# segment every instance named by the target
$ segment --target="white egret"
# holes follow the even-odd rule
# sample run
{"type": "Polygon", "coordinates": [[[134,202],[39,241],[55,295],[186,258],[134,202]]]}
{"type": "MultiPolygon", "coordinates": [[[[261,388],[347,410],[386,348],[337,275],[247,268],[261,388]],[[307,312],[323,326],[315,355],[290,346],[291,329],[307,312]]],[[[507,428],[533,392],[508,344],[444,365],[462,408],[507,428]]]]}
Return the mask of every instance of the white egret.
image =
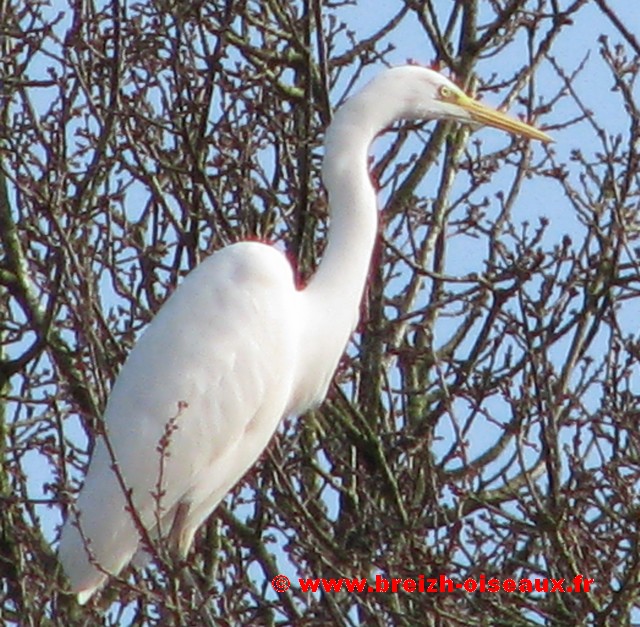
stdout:
{"type": "Polygon", "coordinates": [[[198,527],[263,452],[283,416],[299,414],[322,401],[356,322],[377,231],[376,193],[368,173],[368,150],[376,135],[399,119],[446,119],[491,126],[543,142],[551,140],[545,133],[477,102],[439,73],[416,65],[386,69],[337,111],[325,135],[322,176],[329,198],[330,222],[326,250],[315,274],[302,291],[295,287],[293,270],[282,252],[258,242],[240,242],[213,254],[191,273],[160,310],[127,359],[112,390],[103,419],[109,445],[99,436],[82,490],[62,530],[59,556],[80,603],[86,602],[111,574],[118,574],[144,546],[140,535],[141,524],[152,538],[163,537],[174,554],[185,556],[198,527]],[[158,452],[158,445],[164,439],[166,456],[158,452]],[[120,479],[113,470],[112,455],[116,458],[120,479]]]}

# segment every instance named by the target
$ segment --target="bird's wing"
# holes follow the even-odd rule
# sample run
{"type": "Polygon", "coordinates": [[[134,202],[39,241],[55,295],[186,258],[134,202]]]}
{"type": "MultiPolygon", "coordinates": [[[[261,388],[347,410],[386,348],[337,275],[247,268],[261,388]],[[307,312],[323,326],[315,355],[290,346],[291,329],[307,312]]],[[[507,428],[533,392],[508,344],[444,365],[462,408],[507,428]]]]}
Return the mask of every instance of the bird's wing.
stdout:
{"type": "MultiPolygon", "coordinates": [[[[215,254],[194,270],[166,303],[131,352],[113,388],[103,419],[113,456],[103,439],[99,438],[76,506],[81,534],[71,515],[63,530],[59,554],[75,591],[89,596],[104,580],[105,572],[117,574],[134,555],[140,539],[121,486],[113,469],[113,457],[142,524],[148,529],[171,524],[171,517],[181,502],[188,502],[192,511],[191,533],[261,453],[289,405],[297,345],[297,296],[290,265],[281,253],[261,243],[238,243],[215,254]],[[90,550],[100,568],[91,564],[83,537],[89,541],[90,550]]],[[[170,529],[160,528],[160,533],[165,536],[170,529]]]]}

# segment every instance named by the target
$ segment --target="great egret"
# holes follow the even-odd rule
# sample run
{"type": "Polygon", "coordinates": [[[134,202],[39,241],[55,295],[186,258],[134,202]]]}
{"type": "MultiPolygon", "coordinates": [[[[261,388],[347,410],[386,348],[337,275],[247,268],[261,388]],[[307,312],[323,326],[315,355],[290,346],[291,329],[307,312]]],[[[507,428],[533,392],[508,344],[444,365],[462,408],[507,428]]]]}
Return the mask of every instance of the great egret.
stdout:
{"type": "Polygon", "coordinates": [[[84,485],[61,533],[59,556],[80,603],[85,603],[111,574],[118,574],[144,546],[140,532],[142,525],[151,538],[164,537],[174,554],[185,556],[197,529],[264,450],[283,416],[299,414],[322,401],[357,319],[377,229],[377,204],[367,165],[369,148],[376,135],[399,119],[446,119],[490,126],[545,142],[551,139],[543,132],[479,103],[437,72],[415,65],[384,70],[336,112],[324,141],[323,180],[328,193],[331,220],[326,249],[317,271],[304,290],[296,290],[292,268],[283,254],[265,243],[240,242],[215,253],[194,270],[163,306],[129,356],[111,392],[103,419],[108,439],[98,438],[84,485]]]}

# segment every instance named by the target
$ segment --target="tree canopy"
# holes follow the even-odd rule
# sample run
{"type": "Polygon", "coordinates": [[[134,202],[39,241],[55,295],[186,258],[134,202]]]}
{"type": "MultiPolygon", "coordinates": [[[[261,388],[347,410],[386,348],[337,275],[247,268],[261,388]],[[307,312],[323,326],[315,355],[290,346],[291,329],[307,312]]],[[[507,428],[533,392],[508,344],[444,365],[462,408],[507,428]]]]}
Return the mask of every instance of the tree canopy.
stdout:
{"type": "Polygon", "coordinates": [[[3,624],[218,625],[446,625],[629,624],[639,605],[640,336],[638,331],[640,216],[638,75],[640,40],[631,28],[632,3],[596,0],[471,0],[463,2],[278,0],[25,2],[6,0],[0,4],[0,614],[3,624]],[[383,67],[412,61],[431,64],[477,96],[537,124],[556,139],[549,147],[450,123],[399,126],[377,142],[370,167],[380,194],[383,222],[359,325],[323,405],[304,416],[286,418],[268,449],[201,530],[186,565],[165,563],[112,580],[98,600],[81,609],[69,594],[55,554],[60,522],[82,478],[110,387],[137,337],[185,274],[213,251],[244,238],[265,240],[288,252],[303,286],[321,258],[328,214],[320,177],[322,135],[336,106],[383,67]],[[374,578],[531,579],[565,580],[565,588],[579,574],[594,581],[588,592],[455,592],[451,593],[304,591],[299,578],[374,578]],[[289,590],[277,592],[271,582],[279,574],[291,579],[289,590]]]}

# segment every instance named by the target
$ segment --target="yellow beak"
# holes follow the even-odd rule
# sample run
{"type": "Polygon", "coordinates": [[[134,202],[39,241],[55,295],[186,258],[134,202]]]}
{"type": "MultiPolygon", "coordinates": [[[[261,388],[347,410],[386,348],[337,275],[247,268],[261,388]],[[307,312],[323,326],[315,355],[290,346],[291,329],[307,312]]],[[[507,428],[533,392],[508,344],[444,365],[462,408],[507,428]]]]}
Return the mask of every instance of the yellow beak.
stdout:
{"type": "Polygon", "coordinates": [[[480,124],[500,129],[512,134],[520,135],[532,139],[536,139],[545,143],[554,141],[550,136],[534,127],[509,116],[499,111],[489,107],[470,97],[463,94],[459,94],[455,103],[467,112],[471,116],[472,120],[480,124]]]}

